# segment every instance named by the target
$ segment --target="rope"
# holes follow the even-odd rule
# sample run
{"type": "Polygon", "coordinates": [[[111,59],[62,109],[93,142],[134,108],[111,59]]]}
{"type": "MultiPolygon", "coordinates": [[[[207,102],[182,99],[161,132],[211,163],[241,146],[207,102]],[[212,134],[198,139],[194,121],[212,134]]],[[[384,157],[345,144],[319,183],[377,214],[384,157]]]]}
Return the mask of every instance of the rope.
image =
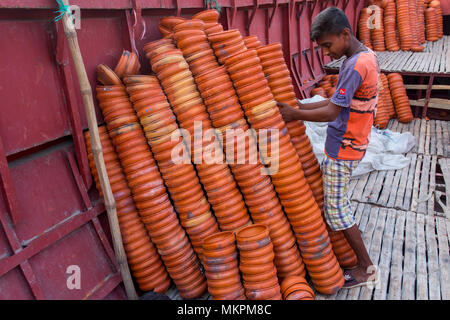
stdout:
{"type": "Polygon", "coordinates": [[[59,13],[59,15],[53,18],[53,21],[59,21],[63,17],[66,12],[68,13],[69,17],[72,16],[72,11],[71,13],[70,5],[66,5],[61,1],[63,0],[56,0],[56,1],[58,5],[58,10],[54,12],[57,13],[59,13]]]}
{"type": "Polygon", "coordinates": [[[220,14],[222,7],[219,3],[218,0],[205,0],[205,8],[209,8],[208,7],[212,9],[216,9],[220,16],[220,14]]]}

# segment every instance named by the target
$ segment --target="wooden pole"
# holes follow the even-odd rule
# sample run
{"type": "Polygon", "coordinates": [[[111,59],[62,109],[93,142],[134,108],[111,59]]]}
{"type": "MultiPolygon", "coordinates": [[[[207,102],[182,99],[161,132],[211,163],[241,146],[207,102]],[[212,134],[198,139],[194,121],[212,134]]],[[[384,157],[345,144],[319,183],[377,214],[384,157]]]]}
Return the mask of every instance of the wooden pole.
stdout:
{"type": "MultiPolygon", "coordinates": [[[[63,15],[62,20],[64,31],[70,50],[76,71],[80,87],[88,123],[90,133],[91,147],[99,177],[100,182],[104,197],[104,201],[112,236],[115,255],[124,284],[127,295],[129,300],[136,300],[138,299],[131,276],[125,252],[122,241],[116,210],[116,205],[109,181],[104,160],[101,146],[93,100],[92,91],[87,75],[79,46],[75,27],[67,12],[63,15]]],[[[64,5],[69,6],[68,0],[63,0],[64,5]]]]}

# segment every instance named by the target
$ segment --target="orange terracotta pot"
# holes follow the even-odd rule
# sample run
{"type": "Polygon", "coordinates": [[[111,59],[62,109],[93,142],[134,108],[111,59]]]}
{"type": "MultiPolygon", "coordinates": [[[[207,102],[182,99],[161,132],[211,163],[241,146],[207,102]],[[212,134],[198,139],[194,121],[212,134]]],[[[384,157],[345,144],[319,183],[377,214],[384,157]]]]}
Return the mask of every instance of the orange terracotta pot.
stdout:
{"type": "Polygon", "coordinates": [[[241,289],[242,288],[241,281],[239,274],[237,274],[233,276],[225,279],[207,279],[208,287],[212,288],[213,289],[228,288],[237,284],[239,284],[241,289]]]}
{"type": "Polygon", "coordinates": [[[221,257],[211,257],[204,253],[206,252],[203,250],[202,262],[205,264],[214,265],[220,265],[222,264],[231,262],[236,260],[238,256],[238,255],[237,251],[230,255],[221,257]]]}
{"type": "Polygon", "coordinates": [[[259,289],[255,290],[247,289],[245,290],[246,294],[247,297],[251,300],[264,300],[274,296],[280,294],[280,288],[278,284],[275,286],[263,289],[259,289]]]}
{"type": "Polygon", "coordinates": [[[272,271],[274,266],[273,261],[269,263],[262,264],[256,265],[247,265],[241,264],[240,263],[239,268],[242,273],[243,274],[254,275],[261,274],[267,272],[272,271]]]}
{"type": "Polygon", "coordinates": [[[231,74],[230,75],[230,76],[232,80],[235,84],[240,80],[244,79],[259,73],[262,73],[263,69],[261,65],[254,65],[254,66],[235,72],[231,74]]]}

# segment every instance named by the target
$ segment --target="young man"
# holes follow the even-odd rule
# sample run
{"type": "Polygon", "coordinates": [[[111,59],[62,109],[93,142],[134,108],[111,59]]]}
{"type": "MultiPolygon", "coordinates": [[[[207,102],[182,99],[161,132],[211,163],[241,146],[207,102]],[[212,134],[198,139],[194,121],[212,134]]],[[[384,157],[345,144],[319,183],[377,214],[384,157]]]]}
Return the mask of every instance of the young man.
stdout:
{"type": "Polygon", "coordinates": [[[344,287],[348,288],[374,283],[373,264],[368,254],[351,210],[350,203],[347,195],[348,185],[352,172],[363,157],[368,145],[378,98],[378,91],[379,67],[375,54],[361,43],[353,36],[350,24],[344,12],[336,7],[330,7],[320,13],[313,21],[310,34],[311,39],[320,45],[324,54],[339,60],[344,54],[347,58],[340,69],[338,82],[335,94],[331,98],[320,102],[307,104],[299,104],[299,109],[295,109],[284,103],[278,103],[282,116],[286,122],[297,120],[321,122],[329,122],[325,146],[325,158],[322,164],[325,200],[324,211],[326,221],[332,230],[342,230],[345,236],[358,258],[358,266],[350,270],[344,270],[346,282],[344,287]]]}

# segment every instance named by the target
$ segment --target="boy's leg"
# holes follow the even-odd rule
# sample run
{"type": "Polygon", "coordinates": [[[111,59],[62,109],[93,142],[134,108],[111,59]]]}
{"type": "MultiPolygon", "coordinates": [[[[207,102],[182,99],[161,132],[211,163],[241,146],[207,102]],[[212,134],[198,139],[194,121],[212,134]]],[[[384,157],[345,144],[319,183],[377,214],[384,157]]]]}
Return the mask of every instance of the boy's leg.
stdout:
{"type": "Polygon", "coordinates": [[[348,186],[352,172],[360,161],[344,161],[334,160],[325,156],[322,169],[323,173],[324,194],[325,198],[324,207],[326,221],[332,230],[337,231],[342,231],[356,255],[358,260],[358,266],[354,269],[345,271],[349,274],[359,283],[367,281],[373,272],[367,273],[366,271],[372,263],[366,249],[352,212],[350,201],[348,197],[348,186]]]}
{"type": "Polygon", "coordinates": [[[356,268],[345,271],[349,274],[359,283],[366,282],[373,273],[371,271],[369,267],[373,265],[365,246],[362,238],[361,233],[356,224],[351,227],[347,229],[342,230],[349,244],[357,256],[358,264],[356,268]]]}

